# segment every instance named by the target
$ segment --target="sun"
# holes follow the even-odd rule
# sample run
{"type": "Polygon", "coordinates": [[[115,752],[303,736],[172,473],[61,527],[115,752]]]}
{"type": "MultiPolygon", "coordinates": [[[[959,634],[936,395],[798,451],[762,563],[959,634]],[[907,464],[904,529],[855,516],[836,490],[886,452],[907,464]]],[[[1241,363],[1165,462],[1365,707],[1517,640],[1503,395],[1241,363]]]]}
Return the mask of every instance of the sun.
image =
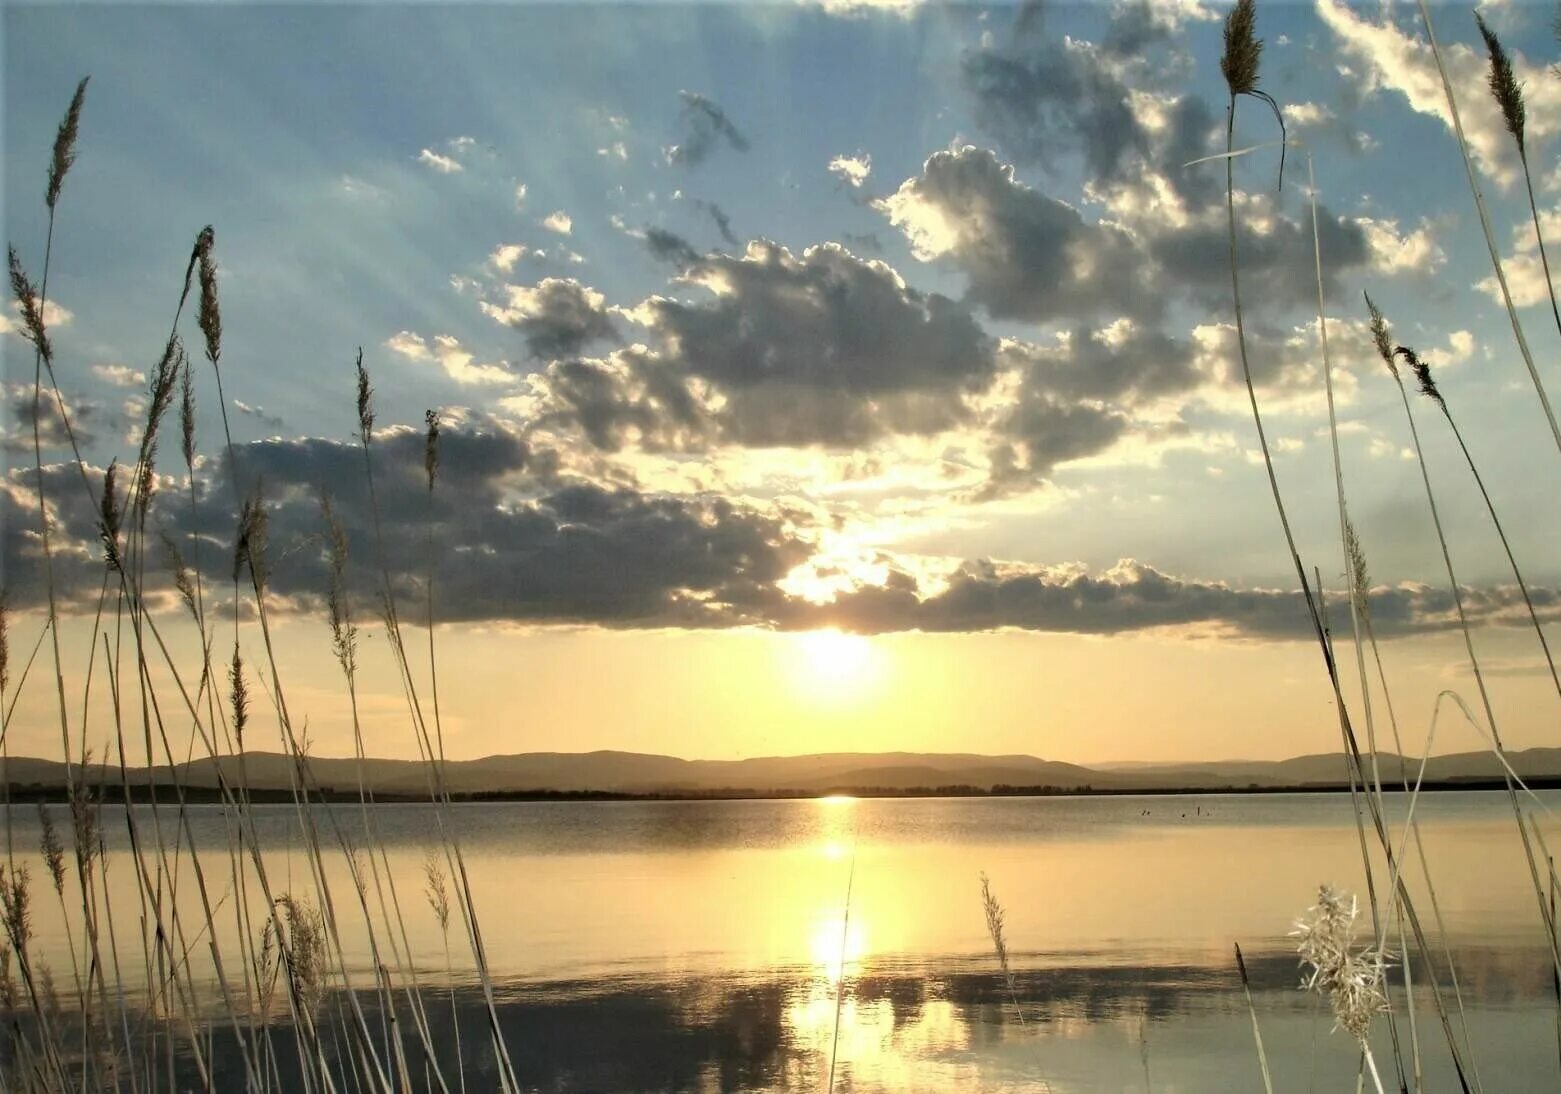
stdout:
{"type": "Polygon", "coordinates": [[[797,686],[812,697],[832,701],[865,698],[876,684],[883,671],[883,654],[871,638],[830,629],[797,633],[791,636],[790,657],[793,677],[797,686]]]}

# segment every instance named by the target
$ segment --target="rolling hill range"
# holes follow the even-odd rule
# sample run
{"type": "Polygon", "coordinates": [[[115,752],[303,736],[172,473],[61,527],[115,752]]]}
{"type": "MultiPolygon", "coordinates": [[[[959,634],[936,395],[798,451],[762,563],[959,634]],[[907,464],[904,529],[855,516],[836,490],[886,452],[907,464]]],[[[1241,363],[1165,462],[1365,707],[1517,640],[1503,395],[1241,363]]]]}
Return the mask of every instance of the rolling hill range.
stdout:
{"type": "MultiPolygon", "coordinates": [[[[537,791],[575,793],[590,791],[629,794],[701,795],[728,792],[817,794],[837,790],[902,790],[947,787],[1044,787],[1060,790],[1128,791],[1310,788],[1342,785],[1345,767],[1340,754],[1318,754],[1277,761],[1227,761],[1164,765],[1148,764],[1090,767],[1020,755],[991,756],[956,753],[837,753],[730,760],[700,760],[616,751],[582,753],[526,753],[447,762],[445,779],[452,795],[487,795],[537,791]]],[[[286,790],[290,784],[289,759],[281,754],[252,752],[222,759],[222,773],[231,784],[244,783],[254,790],[286,790]]],[[[362,765],[366,784],[376,794],[418,798],[429,793],[427,768],[415,761],[372,759],[362,765]]],[[[1458,753],[1432,758],[1425,776],[1432,783],[1501,779],[1501,767],[1490,753],[1458,753]]],[[[132,786],[183,784],[195,788],[216,788],[220,778],[210,759],[179,765],[176,773],[165,766],[129,769],[125,777],[132,786]]],[[[0,777],[14,786],[53,790],[66,785],[64,765],[56,761],[14,758],[0,765],[0,777]]],[[[315,784],[342,792],[356,789],[359,763],[349,758],[310,758],[310,770],[315,784]]],[[[1509,753],[1509,762],[1522,777],[1543,780],[1561,779],[1561,749],[1534,749],[1509,753]]],[[[1384,784],[1397,783],[1403,769],[1413,778],[1419,763],[1385,752],[1378,757],[1384,784]]],[[[90,765],[85,782],[117,787],[122,779],[117,768],[90,765]]]]}

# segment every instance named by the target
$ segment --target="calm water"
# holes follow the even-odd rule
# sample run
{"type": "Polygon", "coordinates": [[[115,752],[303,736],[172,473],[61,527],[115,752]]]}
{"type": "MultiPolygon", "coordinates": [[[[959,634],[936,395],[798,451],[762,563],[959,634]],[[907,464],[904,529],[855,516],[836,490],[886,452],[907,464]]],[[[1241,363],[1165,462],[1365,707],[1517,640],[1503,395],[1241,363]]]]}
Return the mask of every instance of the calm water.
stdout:
{"type": "MultiPolygon", "coordinates": [[[[1359,1055],[1299,983],[1289,931],[1322,882],[1362,890],[1358,837],[1348,797],[1330,795],[463,805],[451,815],[464,849],[513,1061],[527,1086],[539,1090],[817,1090],[826,1083],[842,975],[837,1090],[1145,1090],[1182,1091],[1262,1088],[1231,945],[1243,946],[1278,1090],[1351,1089],[1359,1055]],[[1004,908],[1017,977],[1018,1008],[997,972],[981,911],[978,873],[985,870],[1004,908]]],[[[1558,1084],[1556,1004],[1539,916],[1506,796],[1492,792],[1431,795],[1417,809],[1467,1012],[1474,1059],[1486,1090],[1550,1089],[1558,1084]]],[[[435,840],[431,807],[390,805],[373,810],[422,980],[442,990],[430,1016],[437,1037],[449,1032],[447,985],[454,984],[469,1075],[493,1066],[477,1032],[480,1002],[465,941],[452,921],[451,958],[423,893],[425,853],[435,840]]],[[[314,898],[293,809],[256,808],[272,888],[314,898]]],[[[200,807],[194,826],[225,952],[236,961],[234,903],[222,811],[200,807]]],[[[141,952],[124,811],[105,812],[121,953],[141,952]]],[[[338,851],[328,874],[356,984],[370,986],[373,961],[349,876],[338,851]]],[[[1430,1010],[1427,969],[1415,962],[1418,1034],[1432,1088],[1450,1088],[1449,1054],[1430,1010]]],[[[68,969],[62,917],[37,915],[38,946],[68,969]]],[[[180,861],[179,904],[191,923],[201,918],[187,859],[180,861]]],[[[37,817],[18,807],[14,830],[19,850],[37,846],[37,817]]],[[[330,814],[356,840],[364,823],[355,806],[330,814]]],[[[1378,1059],[1392,1069],[1386,1024],[1379,1022],[1378,1059]]],[[[1556,838],[1554,819],[1540,813],[1547,842],[1556,838]]],[[[1561,813],[1561,794],[1542,794],[1545,805],[1561,813]]],[[[149,832],[152,811],[138,807],[136,819],[149,832]]]]}

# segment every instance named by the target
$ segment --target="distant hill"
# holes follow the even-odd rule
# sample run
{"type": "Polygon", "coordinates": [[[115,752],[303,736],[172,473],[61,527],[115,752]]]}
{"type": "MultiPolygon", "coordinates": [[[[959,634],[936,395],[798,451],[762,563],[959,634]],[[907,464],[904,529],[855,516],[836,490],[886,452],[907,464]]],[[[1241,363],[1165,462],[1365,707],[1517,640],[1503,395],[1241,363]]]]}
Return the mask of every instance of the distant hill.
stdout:
{"type": "MultiPolygon", "coordinates": [[[[670,756],[613,751],[526,753],[447,762],[445,770],[448,789],[457,795],[487,795],[533,791],[689,795],[729,792],[818,794],[836,790],[886,790],[951,787],[1121,791],[1311,788],[1343,785],[1345,766],[1340,754],[1309,755],[1278,761],[1229,761],[1177,764],[1139,764],[1094,768],[1022,755],[990,756],[960,753],[833,753],[734,760],[688,760],[670,756]]],[[[369,759],[362,764],[366,786],[377,794],[417,798],[429,795],[428,770],[416,761],[369,759]]],[[[290,760],[281,754],[252,752],[220,761],[227,781],[257,790],[286,790],[290,784],[290,760]]],[[[1501,779],[1501,767],[1493,755],[1478,751],[1435,757],[1428,764],[1426,781],[1440,783],[1501,779]]],[[[0,764],[0,779],[15,786],[51,789],[65,786],[65,766],[56,761],[15,757],[0,764]]],[[[1509,753],[1509,762],[1522,777],[1545,781],[1561,780],[1561,748],[1541,748],[1509,753]]],[[[356,789],[359,763],[347,758],[312,758],[309,762],[313,782],[338,792],[356,789]]],[[[209,759],[178,765],[178,781],[191,788],[216,788],[217,768],[209,759]]],[[[1419,762],[1383,752],[1377,762],[1385,785],[1398,785],[1403,770],[1413,779],[1419,762]]],[[[133,786],[172,784],[174,772],[162,767],[130,769],[126,777],[133,786]]],[[[91,765],[84,781],[118,787],[121,776],[116,768],[91,765]]]]}

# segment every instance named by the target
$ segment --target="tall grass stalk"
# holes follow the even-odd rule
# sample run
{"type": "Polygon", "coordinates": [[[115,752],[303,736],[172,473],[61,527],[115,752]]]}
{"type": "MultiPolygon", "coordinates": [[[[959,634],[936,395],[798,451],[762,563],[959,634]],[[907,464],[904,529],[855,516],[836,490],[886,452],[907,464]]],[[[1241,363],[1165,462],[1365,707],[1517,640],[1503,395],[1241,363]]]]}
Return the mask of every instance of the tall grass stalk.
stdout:
{"type": "MultiPolygon", "coordinates": [[[[1226,142],[1226,182],[1230,264],[1239,356],[1273,498],[1331,686],[1347,754],[1358,776],[1363,770],[1359,747],[1351,724],[1332,653],[1304,565],[1298,553],[1283,502],[1263,426],[1248,355],[1241,301],[1233,171],[1234,129],[1237,98],[1254,95],[1274,106],[1272,99],[1258,93],[1257,82],[1262,43],[1255,36],[1255,0],[1239,0],[1224,22],[1225,51],[1220,64],[1229,90],[1226,142]]],[[[1457,1044],[1438,993],[1437,1006],[1461,1087],[1468,1089],[1457,1044]]],[[[1380,805],[1369,793],[1366,800],[1376,833],[1386,855],[1392,855],[1392,847],[1380,805]]],[[[1423,931],[1407,891],[1402,895],[1418,945],[1424,948],[1423,931]]],[[[1362,864],[1368,872],[1371,868],[1369,855],[1362,864]]]]}
{"type": "Polygon", "coordinates": [[[1472,160],[1453,89],[1436,36],[1426,0],[1418,0],[1418,7],[1437,68],[1464,166],[1495,275],[1517,344],[1558,449],[1561,452],[1561,431],[1536,367],[1510,292],[1476,169],[1472,160]]]}
{"type": "Polygon", "coordinates": [[[1514,139],[1519,155],[1538,250],[1545,279],[1547,291],[1558,333],[1561,333],[1561,309],[1558,305],[1532,182],[1526,138],[1526,109],[1522,85],[1516,78],[1510,59],[1495,32],[1487,24],[1477,9],[1474,14],[1479,31],[1486,44],[1490,65],[1487,82],[1508,131],[1514,139]]]}
{"type": "Polygon", "coordinates": [[[1495,751],[1503,763],[1506,784],[1552,957],[1557,972],[1561,974],[1561,951],[1558,947],[1555,924],[1550,916],[1540,878],[1532,844],[1502,744],[1498,724],[1468,623],[1463,602],[1463,595],[1450,554],[1410,403],[1395,359],[1398,353],[1392,349],[1384,316],[1367,297],[1374,341],[1398,388],[1422,477],[1428,505],[1454,602],[1468,662],[1473,674],[1495,751]]]}
{"type": "Polygon", "coordinates": [[[1258,1059],[1260,1066],[1265,1094],[1273,1094],[1273,1085],[1268,1061],[1263,1042],[1257,1013],[1251,992],[1248,974],[1239,943],[1234,945],[1235,956],[1245,999],[1251,1020],[1258,1059]]]}
{"type": "Polygon", "coordinates": [[[1558,696],[1561,697],[1561,679],[1529,590],[1488,490],[1454,417],[1427,364],[1411,348],[1399,346],[1396,351],[1410,366],[1416,378],[1419,391],[1434,403],[1449,426],[1479,490],[1525,604],[1526,609],[1558,696]]]}

